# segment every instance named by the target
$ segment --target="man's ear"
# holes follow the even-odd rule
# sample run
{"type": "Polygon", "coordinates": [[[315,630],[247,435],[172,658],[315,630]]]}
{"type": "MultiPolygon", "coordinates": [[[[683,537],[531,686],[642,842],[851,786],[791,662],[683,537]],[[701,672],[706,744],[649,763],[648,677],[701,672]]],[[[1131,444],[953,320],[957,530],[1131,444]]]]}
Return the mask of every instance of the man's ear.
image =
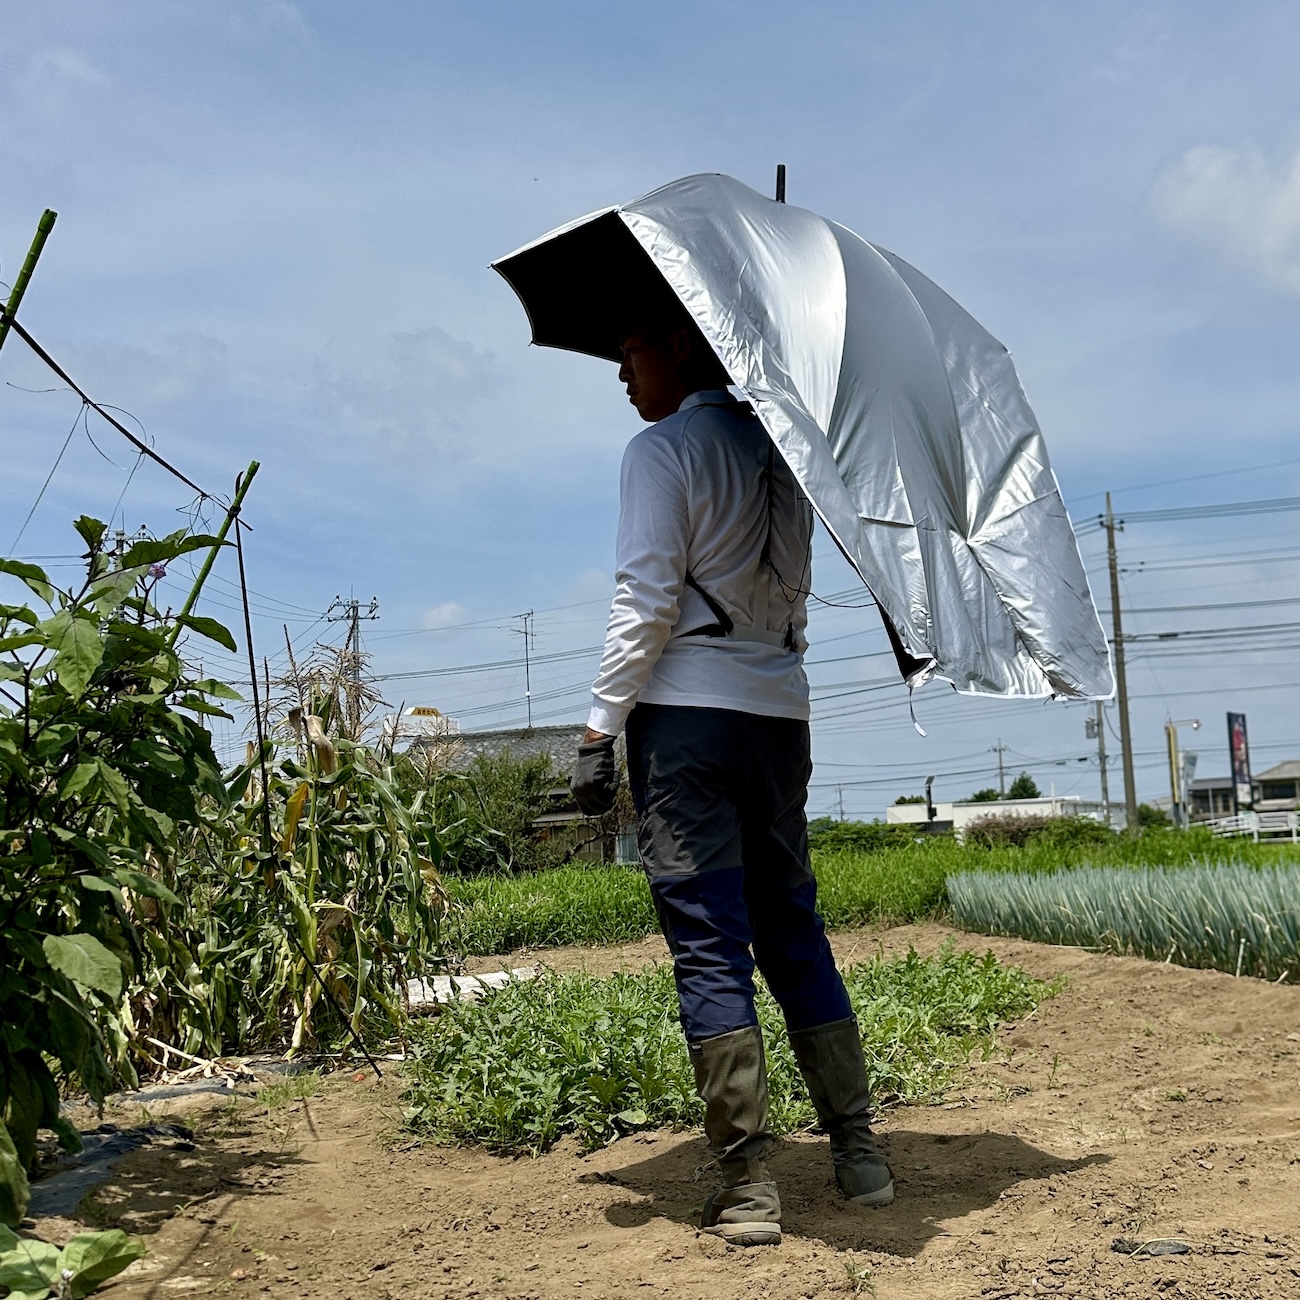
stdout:
{"type": "Polygon", "coordinates": [[[681,326],[671,330],[667,337],[668,350],[672,359],[676,364],[680,365],[691,359],[695,355],[696,348],[693,328],[688,326],[681,326]]]}

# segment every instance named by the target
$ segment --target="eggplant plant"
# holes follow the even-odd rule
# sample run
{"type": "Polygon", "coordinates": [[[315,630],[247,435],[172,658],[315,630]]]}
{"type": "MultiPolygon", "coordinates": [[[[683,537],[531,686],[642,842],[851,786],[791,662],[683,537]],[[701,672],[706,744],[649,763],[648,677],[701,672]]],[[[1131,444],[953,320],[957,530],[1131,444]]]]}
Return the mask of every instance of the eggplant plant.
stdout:
{"type": "MultiPolygon", "coordinates": [[[[226,715],[217,700],[239,698],[227,685],[194,678],[172,642],[186,628],[234,648],[229,632],[209,619],[187,616],[182,623],[160,618],[149,597],[169,561],[189,551],[214,546],[215,538],[178,533],[164,539],[138,541],[117,561],[105,551],[105,524],[83,517],[75,526],[87,548],[85,577],[74,589],[62,590],[35,564],[0,560],[0,569],[26,586],[33,603],[0,605],[0,1116],[20,1171],[32,1162],[38,1128],[53,1129],[68,1148],[77,1146],[76,1133],[60,1115],[56,1071],[99,1103],[117,1075],[131,1070],[121,1051],[121,995],[142,964],[133,913],[147,900],[169,901],[175,897],[150,868],[152,855],[167,853],[180,824],[199,821],[203,803],[220,808],[229,800],[202,716],[226,715]]],[[[11,1176],[1,1208],[10,1220],[26,1192],[11,1176]]]]}
{"type": "Polygon", "coordinates": [[[240,696],[226,684],[202,678],[186,662],[184,637],[198,635],[236,649],[231,633],[210,618],[160,613],[151,596],[168,563],[187,552],[220,545],[218,538],[180,534],[137,542],[117,558],[105,552],[105,524],[83,517],[75,526],[87,548],[85,578],[65,591],[33,564],[0,559],[0,572],[26,587],[28,603],[0,605],[0,1222],[20,1219],[39,1129],[50,1129],[71,1149],[78,1134],[59,1113],[60,1090],[78,1090],[98,1105],[111,1088],[165,1062],[159,1044],[206,1056],[272,1045],[298,1050],[338,1044],[346,1033],[403,1029],[406,980],[441,968],[442,869],[461,843],[457,826],[440,826],[421,796],[403,795],[392,773],[391,756],[336,735],[329,700],[309,699],[295,717],[305,742],[250,750],[245,763],[223,773],[203,722],[240,696]]]}

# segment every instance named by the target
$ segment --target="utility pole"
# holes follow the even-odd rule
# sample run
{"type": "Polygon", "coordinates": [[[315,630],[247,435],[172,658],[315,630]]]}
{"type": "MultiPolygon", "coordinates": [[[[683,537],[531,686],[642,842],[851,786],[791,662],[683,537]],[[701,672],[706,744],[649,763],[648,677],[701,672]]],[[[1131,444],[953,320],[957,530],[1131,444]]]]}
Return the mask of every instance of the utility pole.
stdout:
{"type": "Polygon", "coordinates": [[[330,622],[345,621],[349,624],[347,647],[349,684],[348,699],[348,727],[350,740],[359,740],[361,724],[361,658],[359,625],[361,620],[373,621],[379,618],[377,598],[372,597],[367,609],[363,613],[359,600],[352,596],[346,601],[337,596],[325,615],[330,622]]]}
{"type": "Polygon", "coordinates": [[[114,533],[114,546],[106,553],[113,558],[115,568],[120,570],[123,566],[124,557],[129,547],[136,542],[148,539],[148,531],[142,524],[135,534],[128,536],[124,528],[117,528],[114,533]]]}
{"type": "Polygon", "coordinates": [[[1095,716],[1085,720],[1086,737],[1098,739],[1098,756],[1103,814],[1106,825],[1110,826],[1111,812],[1108,772],[1108,760],[1105,735],[1104,702],[1095,701],[1095,716]]]}
{"type": "Polygon", "coordinates": [[[1134,772],[1133,750],[1128,699],[1117,552],[1115,538],[1116,531],[1123,531],[1123,520],[1115,520],[1109,491],[1106,493],[1106,512],[1100,521],[1107,534],[1107,553],[1110,583],[1113,634],[1112,638],[1119,716],[1122,767],[1124,786],[1126,827],[1131,833],[1138,829],[1138,810],[1134,772]]]}
{"type": "Polygon", "coordinates": [[[998,745],[990,748],[990,752],[995,752],[998,756],[999,793],[1001,797],[1005,799],[1006,793],[1004,755],[1007,748],[999,737],[998,745]]]}
{"type": "Polygon", "coordinates": [[[510,629],[517,634],[521,634],[523,638],[525,666],[525,695],[527,722],[527,729],[532,730],[530,664],[530,650],[535,637],[532,627],[535,612],[531,610],[517,617],[522,621],[523,625],[522,629],[510,629]]]}
{"type": "MultiPolygon", "coordinates": [[[[1176,720],[1167,720],[1165,726],[1166,741],[1170,776],[1171,798],[1171,821],[1175,827],[1186,828],[1188,821],[1187,795],[1188,791],[1188,778],[1184,771],[1184,757],[1180,750],[1177,727],[1188,724],[1195,730],[1199,730],[1200,723],[1199,719],[1176,720]]],[[[1196,754],[1188,754],[1191,768],[1194,773],[1196,754]]]]}
{"type": "Polygon", "coordinates": [[[843,793],[843,789],[842,785],[837,785],[838,819],[842,823],[844,820],[843,793]]]}

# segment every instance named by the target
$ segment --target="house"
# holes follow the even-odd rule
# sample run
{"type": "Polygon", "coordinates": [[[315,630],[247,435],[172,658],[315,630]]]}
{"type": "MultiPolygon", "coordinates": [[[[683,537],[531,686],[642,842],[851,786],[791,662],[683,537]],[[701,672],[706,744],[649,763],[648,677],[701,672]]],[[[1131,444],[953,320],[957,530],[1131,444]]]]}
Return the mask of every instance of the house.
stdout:
{"type": "Polygon", "coordinates": [[[1191,822],[1200,822],[1234,815],[1236,811],[1235,788],[1231,776],[1199,778],[1192,781],[1188,789],[1188,812],[1191,822]]]}
{"type": "Polygon", "coordinates": [[[1261,773],[1256,774],[1253,779],[1255,800],[1253,809],[1257,812],[1276,812],[1297,811],[1300,807],[1300,760],[1294,759],[1285,761],[1261,773]]]}
{"type": "MultiPolygon", "coordinates": [[[[558,782],[547,793],[547,809],[530,823],[538,838],[558,845],[579,860],[606,862],[637,862],[635,828],[628,815],[614,814],[604,818],[591,818],[582,813],[573,801],[568,784],[568,774],[574,769],[586,724],[578,723],[519,729],[508,729],[457,733],[451,748],[441,739],[418,737],[412,741],[408,754],[438,747],[438,758],[447,770],[464,772],[479,758],[496,758],[507,752],[518,762],[548,756],[558,782]]],[[[626,742],[621,735],[616,743],[616,757],[622,771],[626,769],[626,742]]]]}

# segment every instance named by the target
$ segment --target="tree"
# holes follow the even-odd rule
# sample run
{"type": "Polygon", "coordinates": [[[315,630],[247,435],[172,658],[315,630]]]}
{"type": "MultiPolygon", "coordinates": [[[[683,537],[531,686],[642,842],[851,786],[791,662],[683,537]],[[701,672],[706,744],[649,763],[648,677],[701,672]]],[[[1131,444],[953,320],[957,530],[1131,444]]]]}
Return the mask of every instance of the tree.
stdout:
{"type": "Polygon", "coordinates": [[[1172,825],[1169,815],[1166,811],[1147,803],[1140,803],[1137,810],[1138,814],[1138,828],[1144,830],[1165,827],[1172,825]]]}
{"type": "Polygon", "coordinates": [[[1026,772],[1022,772],[1015,779],[1009,788],[1007,797],[1011,799],[1034,799],[1042,797],[1041,792],[1033,778],[1026,772]]]}
{"type": "Polygon", "coordinates": [[[895,805],[901,805],[924,804],[926,800],[924,795],[902,795],[895,799],[895,805]]]}
{"type": "Polygon", "coordinates": [[[974,803],[994,802],[1004,798],[998,788],[988,787],[976,791],[970,795],[965,802],[974,803]]]}

